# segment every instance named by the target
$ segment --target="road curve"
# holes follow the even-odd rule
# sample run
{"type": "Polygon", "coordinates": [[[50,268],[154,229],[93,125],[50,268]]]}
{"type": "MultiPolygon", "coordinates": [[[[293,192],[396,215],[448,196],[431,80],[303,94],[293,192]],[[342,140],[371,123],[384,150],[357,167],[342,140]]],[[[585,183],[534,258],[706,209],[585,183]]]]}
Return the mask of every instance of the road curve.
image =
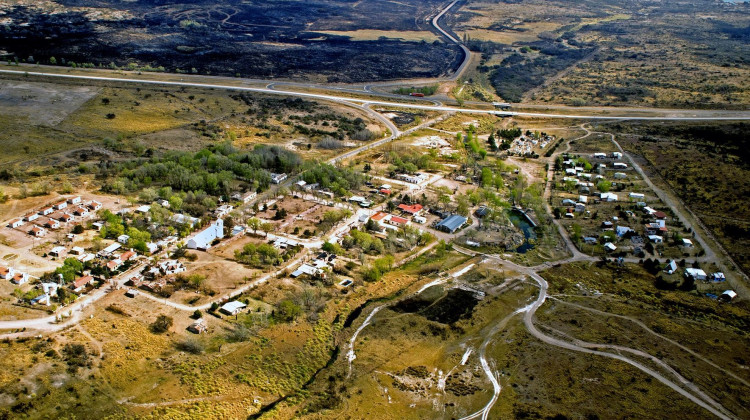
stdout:
{"type": "Polygon", "coordinates": [[[432,24],[441,34],[461,48],[464,55],[464,59],[459,67],[453,75],[448,79],[451,81],[457,80],[463,73],[466,69],[471,59],[471,51],[459,40],[454,37],[439,25],[439,20],[454,6],[461,0],[455,0],[451,3],[437,15],[432,20],[432,24]]]}
{"type": "Polygon", "coordinates": [[[631,120],[654,121],[729,121],[750,120],[750,111],[737,116],[728,117],[706,116],[652,116],[630,115],[575,115],[547,113],[506,111],[501,112],[491,109],[462,108],[381,101],[368,99],[350,98],[338,96],[278,90],[263,88],[213,84],[139,79],[127,79],[114,77],[77,75],[19,71],[13,70],[0,70],[0,74],[67,79],[85,81],[98,81],[163,86],[188,87],[250,92],[265,94],[290,96],[315,100],[325,100],[337,102],[348,102],[377,105],[392,107],[440,112],[450,112],[506,116],[585,120],[631,120]]]}

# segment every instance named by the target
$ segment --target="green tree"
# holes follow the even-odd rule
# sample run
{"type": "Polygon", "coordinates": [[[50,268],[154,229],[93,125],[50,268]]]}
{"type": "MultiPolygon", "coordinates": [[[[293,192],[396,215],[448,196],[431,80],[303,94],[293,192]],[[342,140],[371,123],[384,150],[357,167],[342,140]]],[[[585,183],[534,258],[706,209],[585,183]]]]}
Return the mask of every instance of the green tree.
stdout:
{"type": "Polygon", "coordinates": [[[285,299],[280,302],[277,306],[276,314],[279,319],[286,322],[290,322],[297,318],[302,312],[302,308],[290,299],[285,299]]]}
{"type": "Polygon", "coordinates": [[[164,315],[159,315],[155,321],[150,325],[150,329],[153,333],[157,334],[161,334],[167,331],[171,328],[173,324],[173,320],[171,317],[164,315]]]}

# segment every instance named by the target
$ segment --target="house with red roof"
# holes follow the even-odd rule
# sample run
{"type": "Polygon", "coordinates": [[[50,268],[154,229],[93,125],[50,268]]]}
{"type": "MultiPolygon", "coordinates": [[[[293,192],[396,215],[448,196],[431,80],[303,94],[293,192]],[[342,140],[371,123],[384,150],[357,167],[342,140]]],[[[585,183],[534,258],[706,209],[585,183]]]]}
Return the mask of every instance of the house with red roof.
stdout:
{"type": "Polygon", "coordinates": [[[404,212],[405,212],[413,216],[418,216],[421,212],[423,210],[423,206],[421,204],[417,204],[409,205],[402,203],[403,204],[399,204],[398,208],[404,212]]]}
{"type": "Polygon", "coordinates": [[[78,292],[82,291],[85,287],[87,285],[93,283],[94,279],[92,275],[89,275],[78,278],[70,285],[70,287],[74,292],[78,292]]]}

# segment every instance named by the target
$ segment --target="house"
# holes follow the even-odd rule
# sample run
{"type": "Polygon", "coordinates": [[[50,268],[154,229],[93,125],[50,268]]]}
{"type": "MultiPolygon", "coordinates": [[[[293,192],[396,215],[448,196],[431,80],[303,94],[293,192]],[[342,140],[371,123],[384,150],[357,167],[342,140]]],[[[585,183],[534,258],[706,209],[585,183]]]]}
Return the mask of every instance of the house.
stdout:
{"type": "Polygon", "coordinates": [[[668,233],[668,229],[662,223],[658,223],[654,222],[655,223],[649,223],[645,225],[645,231],[647,235],[654,235],[663,236],[668,233]]]}
{"type": "Polygon", "coordinates": [[[422,224],[426,223],[427,219],[425,217],[419,216],[414,216],[412,220],[416,223],[422,224]]]}
{"type": "Polygon", "coordinates": [[[231,235],[231,236],[235,236],[244,232],[246,228],[240,225],[236,225],[232,228],[231,235]]]}
{"type": "Polygon", "coordinates": [[[604,230],[611,230],[614,226],[612,222],[610,221],[605,221],[601,223],[601,228],[604,230]]]}
{"type": "Polygon", "coordinates": [[[88,215],[89,211],[86,207],[78,206],[74,208],[72,212],[74,216],[83,217],[88,215]]]}
{"type": "Polygon", "coordinates": [[[574,209],[570,208],[568,208],[565,213],[564,216],[566,218],[575,218],[574,209]]]}
{"type": "Polygon", "coordinates": [[[631,232],[635,232],[630,227],[622,226],[617,226],[615,229],[616,234],[618,237],[622,237],[631,232]]]}
{"type": "Polygon", "coordinates": [[[723,302],[729,302],[733,300],[737,295],[735,291],[731,290],[726,290],[720,295],[718,299],[723,302]]]}
{"type": "Polygon", "coordinates": [[[658,244],[659,244],[663,243],[663,239],[661,236],[655,235],[648,235],[648,239],[652,242],[658,244]]]}
{"type": "Polygon", "coordinates": [[[299,181],[294,184],[298,187],[302,189],[307,184],[306,181],[302,180],[299,181]]]}
{"type": "Polygon", "coordinates": [[[158,267],[160,272],[165,275],[171,275],[186,271],[186,269],[182,263],[176,260],[165,260],[160,263],[158,267]]]}
{"type": "Polygon", "coordinates": [[[207,332],[208,329],[204,319],[202,318],[197,319],[194,323],[187,327],[187,330],[195,334],[199,334],[207,332]]]}
{"type": "Polygon", "coordinates": [[[626,179],[628,175],[622,172],[617,172],[615,173],[614,174],[614,178],[617,179],[626,179]]]}
{"type": "Polygon", "coordinates": [[[585,243],[591,245],[593,245],[597,243],[597,238],[593,237],[583,237],[584,244],[585,243]]]}
{"type": "Polygon", "coordinates": [[[107,256],[111,254],[123,246],[119,243],[113,243],[98,253],[102,256],[107,256]]]}
{"type": "Polygon", "coordinates": [[[613,168],[616,169],[624,169],[628,168],[628,165],[625,163],[620,162],[616,162],[614,163],[613,164],[613,168]]]}
{"type": "Polygon", "coordinates": [[[234,206],[226,204],[220,206],[216,209],[214,213],[217,218],[220,218],[224,217],[230,213],[234,208],[234,206]]]}
{"type": "Polygon", "coordinates": [[[61,222],[66,223],[67,223],[73,220],[73,216],[71,214],[65,213],[56,213],[50,216],[51,217],[61,222]]]}
{"type": "Polygon", "coordinates": [[[255,191],[248,191],[250,192],[246,192],[242,197],[242,202],[245,203],[249,203],[249,202],[257,197],[257,192],[255,191]]]}
{"type": "Polygon", "coordinates": [[[198,233],[188,240],[187,244],[187,248],[192,249],[199,249],[206,250],[210,248],[214,240],[219,239],[224,237],[223,228],[224,230],[223,219],[217,219],[208,227],[198,233]]]}
{"type": "Polygon", "coordinates": [[[125,234],[118,236],[117,241],[122,244],[127,244],[130,238],[130,236],[125,234]]]}
{"type": "Polygon", "coordinates": [[[57,229],[61,226],[59,222],[59,221],[52,219],[47,219],[43,224],[44,227],[51,229],[57,229]]]}
{"type": "Polygon", "coordinates": [[[566,206],[570,205],[573,206],[577,203],[573,200],[569,199],[563,199],[562,201],[562,205],[566,206]]]}
{"type": "Polygon", "coordinates": [[[695,268],[686,268],[684,273],[685,277],[691,277],[695,280],[706,281],[707,277],[706,273],[701,269],[695,268]]]}
{"type": "Polygon", "coordinates": [[[9,280],[13,278],[15,271],[12,267],[10,267],[0,266],[0,279],[4,279],[9,280]]]}
{"type": "Polygon", "coordinates": [[[146,214],[150,212],[151,206],[149,205],[142,205],[135,209],[136,214],[137,213],[146,214]]]}
{"type": "Polygon", "coordinates": [[[55,209],[54,208],[50,206],[51,207],[46,207],[40,210],[39,213],[40,215],[44,215],[45,216],[50,214],[54,212],[55,209]]]}
{"type": "Polygon", "coordinates": [[[92,223],[92,228],[97,231],[100,232],[104,226],[104,223],[100,222],[96,222],[92,223]]]}
{"type": "Polygon", "coordinates": [[[390,217],[391,216],[387,213],[383,212],[377,212],[376,214],[370,217],[370,219],[376,222],[380,222],[390,217]]]}
{"type": "Polygon", "coordinates": [[[396,216],[392,216],[386,221],[392,225],[401,227],[406,226],[409,224],[409,220],[401,217],[396,216]]]}
{"type": "Polygon", "coordinates": [[[417,216],[420,215],[421,211],[423,210],[423,206],[420,204],[409,205],[405,204],[401,203],[403,204],[399,204],[398,208],[404,212],[405,212],[413,216],[417,216]]]}
{"type": "Polygon", "coordinates": [[[400,179],[410,183],[417,184],[421,183],[427,180],[428,178],[429,177],[425,174],[420,173],[416,173],[412,175],[410,174],[400,174],[399,177],[400,179]]]}
{"type": "Polygon", "coordinates": [[[56,246],[50,250],[48,254],[55,257],[60,257],[67,253],[65,247],[61,246],[56,246]]]}
{"type": "Polygon", "coordinates": [[[7,227],[12,228],[17,228],[22,226],[26,223],[21,219],[13,219],[15,220],[11,220],[8,224],[7,227]]]}
{"type": "Polygon", "coordinates": [[[645,196],[644,194],[640,193],[631,192],[630,194],[629,192],[629,197],[630,199],[639,200],[643,200],[645,196]]]}
{"type": "Polygon", "coordinates": [[[711,278],[712,281],[715,282],[721,282],[726,281],[726,278],[723,272],[714,272],[716,273],[712,273],[711,278]]]}
{"type": "Polygon", "coordinates": [[[102,203],[99,202],[95,200],[89,201],[86,205],[87,208],[92,211],[96,211],[102,208],[102,203]]]}
{"type": "Polygon", "coordinates": [[[380,187],[379,192],[380,194],[385,195],[390,195],[392,193],[391,189],[381,188],[380,187]]]}
{"type": "Polygon", "coordinates": [[[475,211],[475,215],[479,218],[483,218],[491,213],[491,209],[485,206],[481,206],[475,211]]]}
{"type": "Polygon", "coordinates": [[[168,200],[163,199],[159,199],[155,202],[164,208],[170,208],[171,205],[170,204],[168,200]]]}
{"type": "Polygon", "coordinates": [[[199,219],[194,217],[189,216],[184,214],[174,214],[171,218],[171,219],[174,223],[187,225],[192,228],[193,227],[199,222],[199,219]]]}
{"type": "Polygon", "coordinates": [[[157,244],[152,242],[147,242],[149,243],[146,243],[147,252],[150,254],[152,254],[158,251],[159,248],[157,244]]]}
{"type": "Polygon", "coordinates": [[[304,274],[312,277],[316,276],[320,274],[320,269],[305,263],[298,267],[291,275],[292,278],[297,278],[304,274]]]}
{"type": "Polygon", "coordinates": [[[588,201],[588,197],[584,195],[579,195],[578,202],[583,203],[587,203],[588,201]]]}
{"type": "Polygon", "coordinates": [[[283,173],[278,174],[276,173],[272,173],[270,174],[271,178],[271,182],[275,184],[279,184],[287,179],[287,174],[283,173]]]}
{"type": "Polygon", "coordinates": [[[576,170],[573,168],[568,168],[564,170],[567,176],[568,175],[575,176],[576,174],[576,170]]]}
{"type": "Polygon", "coordinates": [[[13,276],[12,280],[11,280],[14,284],[21,285],[26,283],[29,279],[29,275],[30,274],[17,271],[16,271],[13,276]]]}
{"type": "Polygon", "coordinates": [[[121,254],[119,258],[122,262],[126,262],[136,258],[137,256],[136,252],[130,250],[121,254]]]}
{"type": "Polygon", "coordinates": [[[606,153],[594,153],[593,156],[593,158],[598,159],[605,159],[607,157],[606,153]]]}
{"type": "Polygon", "coordinates": [[[613,202],[618,200],[618,198],[617,194],[606,192],[608,193],[601,193],[600,196],[601,200],[604,201],[609,202],[613,202]]]}
{"type": "Polygon", "coordinates": [[[78,278],[70,285],[70,287],[74,292],[78,293],[82,291],[85,287],[86,286],[94,282],[94,278],[89,275],[78,278]]]}
{"type": "Polygon", "coordinates": [[[665,267],[664,270],[667,274],[671,274],[675,273],[678,269],[678,267],[675,261],[674,260],[670,260],[665,267]]]}
{"type": "Polygon", "coordinates": [[[247,305],[239,301],[231,301],[226,303],[220,307],[220,311],[225,313],[229,315],[236,315],[240,313],[242,309],[244,309],[247,305]]]}
{"type": "Polygon", "coordinates": [[[435,227],[438,229],[448,233],[454,233],[466,223],[468,219],[466,217],[455,214],[444,219],[437,223],[435,227]]]}
{"type": "Polygon", "coordinates": [[[118,257],[117,259],[109,260],[111,261],[107,262],[106,266],[109,271],[114,271],[121,267],[123,263],[118,257]]]}
{"type": "Polygon", "coordinates": [[[80,196],[76,196],[76,197],[69,198],[67,201],[68,204],[76,205],[81,203],[82,200],[80,196]]]}
{"type": "Polygon", "coordinates": [[[665,221],[667,217],[667,214],[661,211],[656,211],[650,216],[654,217],[658,221],[665,221]]]}
{"type": "Polygon", "coordinates": [[[613,243],[609,242],[608,242],[604,244],[604,249],[608,252],[614,252],[617,248],[613,243]]]}
{"type": "Polygon", "coordinates": [[[613,152],[609,155],[613,158],[616,159],[622,159],[623,155],[621,152],[613,152]]]}
{"type": "Polygon", "coordinates": [[[96,255],[91,253],[85,253],[87,254],[79,255],[77,258],[79,261],[83,263],[94,260],[96,257],[96,255]]]}
{"type": "Polygon", "coordinates": [[[24,216],[23,220],[29,222],[35,220],[39,217],[39,214],[37,213],[31,213],[24,216]]]}
{"type": "Polygon", "coordinates": [[[72,248],[69,253],[73,255],[83,255],[85,252],[84,248],[83,248],[79,246],[76,246],[72,248]]]}
{"type": "Polygon", "coordinates": [[[125,296],[130,298],[134,298],[138,295],[138,291],[135,289],[131,289],[133,288],[129,289],[125,292],[125,296]]]}
{"type": "Polygon", "coordinates": [[[38,226],[33,226],[28,230],[28,234],[35,237],[40,237],[45,235],[47,231],[43,228],[38,226]]]}
{"type": "Polygon", "coordinates": [[[693,243],[690,239],[684,238],[682,240],[682,246],[686,248],[690,248],[693,247],[693,243]]]}
{"type": "Polygon", "coordinates": [[[586,205],[582,203],[577,203],[576,202],[574,211],[577,213],[581,213],[585,211],[586,207],[586,205]]]}
{"type": "Polygon", "coordinates": [[[63,201],[58,203],[53,206],[56,210],[61,210],[67,207],[67,205],[68,205],[66,201],[63,201]]]}
{"type": "Polygon", "coordinates": [[[35,305],[39,303],[43,303],[47,305],[48,307],[50,304],[50,298],[49,294],[44,293],[32,299],[31,298],[30,304],[35,305]]]}

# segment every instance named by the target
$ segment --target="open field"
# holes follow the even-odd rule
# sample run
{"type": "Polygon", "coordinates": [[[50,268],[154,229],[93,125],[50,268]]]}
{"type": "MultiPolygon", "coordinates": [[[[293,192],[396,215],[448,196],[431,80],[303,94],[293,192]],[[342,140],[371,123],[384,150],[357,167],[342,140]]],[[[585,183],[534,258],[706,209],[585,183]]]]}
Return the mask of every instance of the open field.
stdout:
{"type": "Polygon", "coordinates": [[[0,120],[6,123],[0,138],[6,148],[0,162],[7,164],[21,164],[20,168],[78,167],[81,162],[90,164],[106,159],[115,160],[123,156],[142,155],[148,150],[197,150],[220,139],[231,139],[238,147],[251,148],[256,144],[277,144],[311,158],[326,159],[337,151],[316,147],[319,140],[327,135],[344,139],[364,128],[376,133],[383,132],[377,122],[367,115],[340,105],[323,105],[305,101],[234,94],[201,89],[126,88],[101,86],[87,88],[63,83],[21,82],[4,81],[0,86],[0,120]]]}
{"type": "Polygon", "coordinates": [[[482,61],[468,76],[487,75],[501,97],[512,102],[561,103],[572,105],[641,105],[659,107],[695,108],[720,107],[745,110],[750,102],[748,82],[747,44],[740,33],[750,20],[750,14],[742,4],[702,1],[687,5],[649,1],[633,4],[605,1],[547,1],[526,0],[519,2],[470,2],[448,18],[448,25],[464,39],[470,49],[482,55],[482,61]]]}

